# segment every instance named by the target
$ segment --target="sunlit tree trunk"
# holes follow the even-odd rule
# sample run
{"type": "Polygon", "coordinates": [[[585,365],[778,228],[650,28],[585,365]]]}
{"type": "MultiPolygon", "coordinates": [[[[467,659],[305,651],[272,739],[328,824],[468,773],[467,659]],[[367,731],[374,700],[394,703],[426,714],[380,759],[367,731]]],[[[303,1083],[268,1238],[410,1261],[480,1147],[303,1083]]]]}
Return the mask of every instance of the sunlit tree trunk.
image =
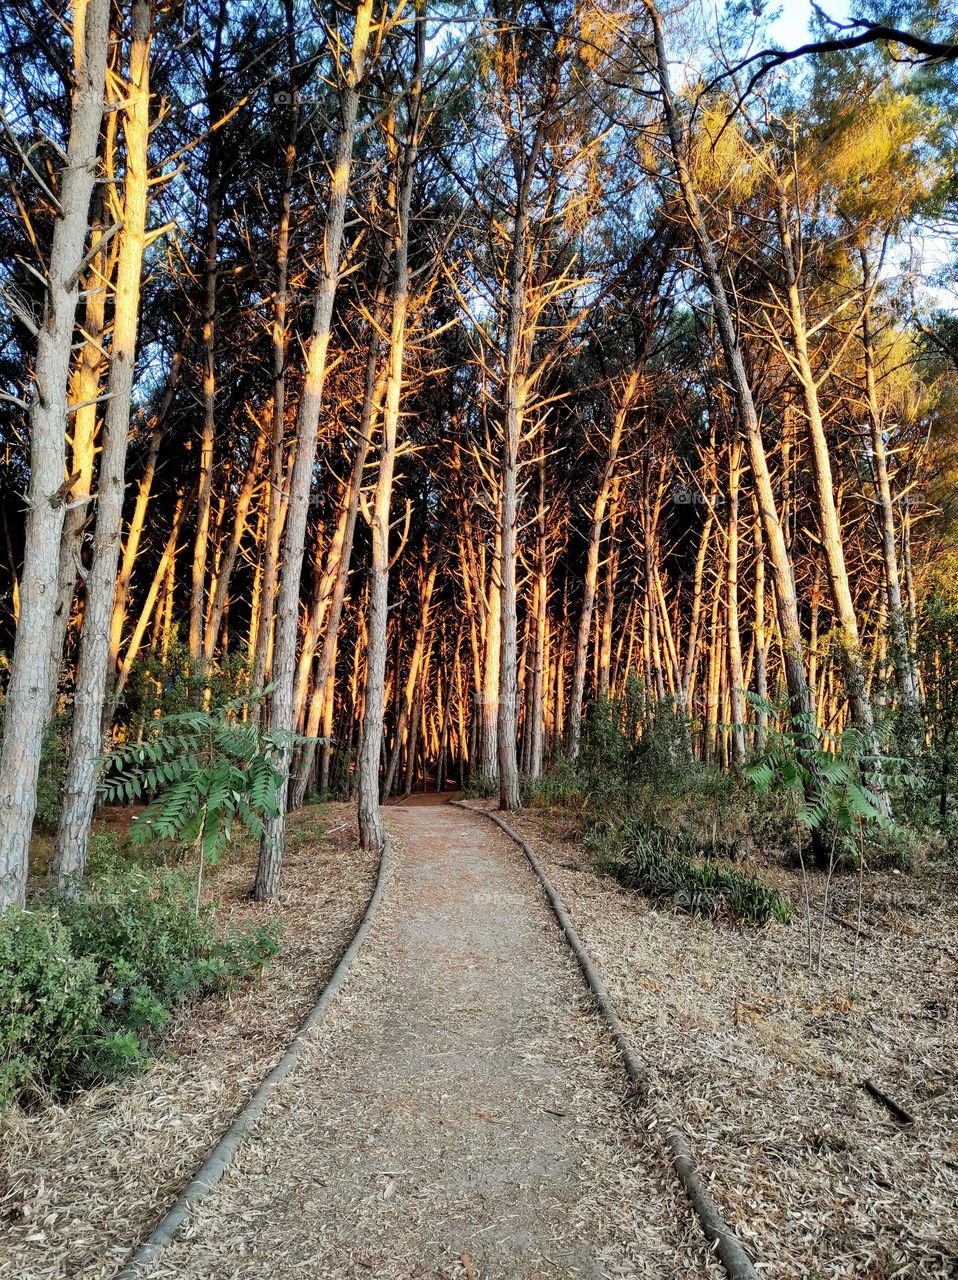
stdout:
{"type": "Polygon", "coordinates": [[[727,537],[727,600],[729,668],[728,672],[731,721],[731,757],[733,765],[741,766],[745,759],[745,703],[744,699],[745,681],[739,620],[739,541],[740,537],[739,502],[743,445],[736,439],[729,444],[729,507],[727,537]]]}
{"type": "Polygon", "coordinates": [[[571,689],[570,693],[567,748],[570,759],[576,759],[580,750],[583,706],[589,639],[598,584],[602,534],[617,464],[619,451],[626,420],[631,409],[640,381],[639,373],[633,370],[619,391],[604,467],[594,501],[587,551],[582,600],[575,646],[571,689]]]}
{"type": "Polygon", "coordinates": [[[103,113],[110,9],[107,0],[76,0],[73,9],[74,81],[70,133],[59,193],[60,216],[54,221],[43,318],[38,333],[34,372],[35,390],[30,412],[31,466],[19,621],[6,694],[3,743],[0,755],[0,910],[24,900],[42,739],[48,713],[51,664],[58,660],[50,645],[57,599],[57,571],[65,510],[64,453],[71,349],[97,161],[97,146],[103,113]]]}
{"type": "MultiPolygon", "coordinates": [[[[61,537],[57,609],[51,643],[53,653],[51,707],[55,707],[58,680],[77,582],[83,563],[82,555],[90,518],[90,499],[93,486],[96,436],[103,376],[107,362],[104,355],[106,302],[111,282],[111,257],[107,245],[94,255],[81,286],[85,296],[83,328],[86,335],[71,381],[70,408],[70,458],[66,470],[74,479],[61,537]]],[[[92,224],[91,235],[103,241],[106,228],[102,214],[92,224]]],[[[107,129],[108,141],[115,131],[107,129]]]]}
{"type": "Polygon", "coordinates": [[[497,529],[488,574],[485,640],[477,748],[479,777],[486,786],[498,784],[499,773],[498,750],[498,709],[501,672],[501,581],[499,572],[501,539],[501,526],[497,529]]]}
{"type": "Polygon", "coordinates": [[[381,456],[371,523],[372,558],[369,582],[368,639],[364,709],[357,772],[359,838],[364,849],[381,849],[386,835],[380,809],[380,761],[383,745],[389,578],[389,539],[391,502],[402,391],[409,292],[409,223],[419,139],[423,63],[425,52],[424,0],[417,0],[415,62],[410,86],[408,131],[400,171],[396,176],[394,279],[388,359],[388,375],[383,420],[381,456]]]}
{"type": "Polygon", "coordinates": [[[191,511],[196,492],[195,485],[188,496],[179,498],[175,508],[171,530],[167,538],[161,558],[133,629],[118,670],[115,697],[119,699],[124,690],[138,656],[157,601],[164,586],[169,580],[168,599],[172,605],[174,566],[180,538],[187,518],[191,511]]]}
{"type": "Polygon", "coordinates": [[[777,507],[760,425],[716,251],[705,222],[687,158],[688,136],[675,106],[660,14],[652,0],[643,0],[652,23],[657,70],[672,158],[684,206],[692,229],[708,287],[742,428],[745,434],[752,477],[760,507],[779,620],[783,660],[792,713],[807,724],[813,712],[806,674],[794,574],[777,507]]]}
{"type": "MultiPolygon", "coordinates": [[[[251,688],[260,692],[267,682],[276,598],[280,544],[286,512],[283,494],[288,334],[290,228],[293,186],[296,169],[299,122],[297,59],[293,0],[284,0],[287,52],[290,69],[290,98],[287,144],[285,152],[276,248],[276,290],[271,338],[272,374],[272,425],[266,535],[262,552],[258,628],[251,675],[251,688]]],[[[263,703],[257,703],[256,718],[263,716],[263,703]]]]}
{"type": "Polygon", "coordinates": [[[906,749],[913,751],[918,749],[920,700],[916,670],[903,602],[899,569],[894,505],[889,474],[882,413],[879,404],[875,365],[875,350],[872,329],[870,270],[866,251],[860,253],[865,301],[861,323],[861,337],[865,369],[865,383],[871,446],[871,459],[881,536],[882,558],[888,613],[888,623],[894,647],[894,666],[906,730],[906,749]]]}
{"type": "Polygon", "coordinates": [[[427,569],[420,594],[418,621],[406,682],[398,712],[394,742],[380,792],[384,798],[391,794],[402,754],[404,737],[409,729],[410,734],[416,723],[415,709],[417,696],[421,686],[420,677],[430,625],[431,601],[439,564],[434,560],[431,566],[427,569]]]}
{"type": "MultiPolygon", "coordinates": [[[[785,270],[789,318],[793,351],[793,366],[803,397],[819,527],[832,603],[840,634],[841,657],[852,718],[862,733],[866,751],[875,756],[880,755],[880,745],[875,731],[873,711],[867,689],[866,674],[856,614],[845,559],[841,528],[835,498],[831,459],[821,411],[817,382],[810,355],[804,305],[799,285],[798,268],[785,199],[785,189],[780,186],[777,208],[778,224],[785,270]]],[[[890,804],[880,769],[874,764],[870,771],[870,783],[880,808],[890,815],[890,804]]]]}
{"type": "MultiPolygon", "coordinates": [[[[339,280],[343,236],[358,112],[372,15],[372,0],[360,0],[356,10],[349,64],[341,101],[341,124],[331,171],[331,186],[321,263],[315,296],[312,329],[308,344],[304,385],[300,401],[283,545],[283,567],[277,600],[273,676],[274,691],[270,702],[270,729],[281,735],[289,735],[294,729],[294,693],[300,588],[309,502],[326,373],[334,303],[339,280]]],[[[276,762],[283,779],[277,794],[278,816],[269,820],[263,837],[253,891],[255,900],[273,898],[279,891],[285,838],[291,745],[287,739],[277,753],[276,762]]]]}
{"type": "Polygon", "coordinates": [[[174,354],[164,390],[152,427],[148,452],[143,471],[138,485],[136,502],[130,520],[119,569],[112,612],[109,666],[110,678],[114,677],[126,619],[131,581],[147,517],[168,415],[177,390],[184,360],[184,352],[182,344],[174,354]]]}
{"type": "Polygon", "coordinates": [[[768,698],[768,640],[765,615],[765,565],[764,538],[761,519],[756,500],[753,495],[755,561],[754,578],[754,636],[755,658],[755,691],[759,701],[755,713],[755,725],[754,742],[756,754],[761,755],[766,751],[768,715],[766,705],[768,698]]]}
{"type": "Polygon", "coordinates": [[[123,217],[116,281],[108,398],[105,411],[92,562],[86,585],[87,600],[83,626],[63,805],[55,846],[51,876],[61,890],[84,873],[96,792],[97,767],[102,743],[103,711],[108,679],[110,632],[122,521],[126,459],[133,386],[148,193],[149,97],[149,56],[152,22],[152,0],[133,0],[129,79],[123,101],[126,170],[123,217]]]}
{"type": "Polygon", "coordinates": [[[205,624],[203,647],[203,658],[208,664],[213,658],[227,602],[230,584],[240,546],[245,535],[250,507],[261,478],[260,474],[265,444],[265,435],[257,429],[249,465],[236,496],[230,532],[220,557],[215,576],[215,584],[205,624]]]}

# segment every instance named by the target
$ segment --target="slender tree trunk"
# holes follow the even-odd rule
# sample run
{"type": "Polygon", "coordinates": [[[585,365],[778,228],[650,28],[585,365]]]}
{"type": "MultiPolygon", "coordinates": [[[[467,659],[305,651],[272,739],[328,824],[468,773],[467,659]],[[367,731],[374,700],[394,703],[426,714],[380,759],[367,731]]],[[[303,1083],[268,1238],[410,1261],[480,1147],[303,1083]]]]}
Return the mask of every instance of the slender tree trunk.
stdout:
{"type": "Polygon", "coordinates": [[[397,175],[395,206],[395,266],[386,396],[383,417],[382,448],[371,526],[372,556],[369,590],[368,629],[365,700],[357,773],[359,831],[363,849],[381,849],[386,835],[380,809],[379,769],[383,746],[383,720],[385,705],[385,671],[388,611],[390,511],[402,393],[407,317],[409,302],[409,221],[419,139],[422,75],[425,52],[424,0],[417,0],[415,61],[409,95],[409,122],[401,174],[397,175]]]}
{"type": "Polygon", "coordinates": [[[534,665],[529,709],[530,729],[528,773],[531,779],[539,779],[543,770],[545,722],[544,688],[546,663],[549,588],[548,533],[548,513],[546,499],[546,472],[545,439],[540,444],[540,458],[538,466],[538,493],[535,610],[534,633],[534,665]]]}
{"type": "MultiPolygon", "coordinates": [[[[194,659],[201,658],[203,651],[203,630],[206,613],[206,568],[209,542],[216,421],[216,335],[219,225],[222,190],[219,132],[210,133],[207,163],[207,216],[202,334],[203,367],[202,384],[203,416],[200,450],[196,527],[193,555],[189,625],[189,652],[194,659]]],[[[226,22],[226,0],[219,0],[219,12],[214,34],[208,99],[210,125],[214,126],[222,114],[223,101],[222,35],[226,22]]]]}
{"type": "Polygon", "coordinates": [[[380,793],[384,799],[392,794],[393,786],[399,767],[406,731],[416,724],[414,711],[417,693],[420,687],[420,675],[426,650],[426,642],[430,624],[431,599],[437,575],[438,565],[435,559],[426,574],[420,594],[419,618],[404,691],[397,718],[395,738],[380,793]]]}
{"type": "MultiPolygon", "coordinates": [[[[294,692],[300,587],[310,492],[316,452],[317,431],[323,399],[334,302],[339,281],[342,246],[357,117],[371,23],[373,0],[360,0],[356,10],[349,66],[341,101],[342,122],[333,161],[330,196],[303,390],[300,402],[283,546],[283,568],[277,600],[273,676],[274,690],[270,704],[271,728],[282,736],[292,733],[294,726],[294,692]]],[[[275,897],[279,890],[285,839],[291,745],[287,740],[277,752],[276,763],[283,778],[277,794],[278,817],[268,821],[261,847],[252,896],[258,901],[275,897]]]]}
{"type": "MultiPolygon", "coordinates": [[[[322,590],[328,594],[325,610],[326,627],[305,730],[307,737],[315,738],[319,723],[318,691],[322,690],[331,668],[332,656],[337,642],[348,582],[365,465],[371,441],[375,416],[385,388],[387,370],[378,371],[381,343],[380,332],[386,306],[384,269],[380,272],[365,371],[364,396],[359,434],[344,502],[335,534],[327,553],[322,590]]],[[[308,776],[315,754],[315,743],[307,743],[302,755],[292,796],[292,807],[296,809],[302,806],[308,776]]],[[[311,663],[315,647],[308,657],[311,663]]],[[[302,674],[308,676],[308,666],[302,674]]],[[[304,643],[304,657],[308,647],[304,643]]]]}
{"type": "MultiPolygon", "coordinates": [[[[171,583],[168,598],[172,608],[172,577],[181,533],[195,497],[196,490],[195,486],[187,498],[181,497],[177,503],[171,528],[157,569],[119,667],[115,695],[116,700],[120,698],[128,681],[133,666],[137,658],[148,626],[161,590],[169,577],[171,583]]],[[[164,633],[168,635],[170,629],[168,625],[164,633]]]]}
{"type": "Polygon", "coordinates": [[[508,309],[504,366],[504,406],[500,471],[500,540],[498,565],[501,628],[499,690],[497,723],[500,808],[506,811],[518,809],[521,805],[517,750],[518,681],[517,668],[517,598],[516,575],[518,508],[518,453],[527,394],[525,353],[528,343],[526,309],[526,256],[530,167],[527,176],[521,183],[515,214],[508,287],[508,309]]]}
{"type": "Polygon", "coordinates": [[[69,760],[51,876],[62,890],[85,873],[89,834],[96,794],[97,769],[102,741],[104,704],[108,680],[110,633],[122,521],[126,458],[132,396],[148,195],[149,89],[149,56],[152,26],[152,0],[133,0],[129,82],[124,103],[125,160],[124,223],[121,235],[117,272],[108,399],[105,414],[92,563],[87,581],[87,597],[74,706],[69,760]]]}
{"type": "Polygon", "coordinates": [[[240,546],[245,533],[250,507],[258,485],[265,443],[263,432],[257,430],[250,463],[237,495],[230,534],[220,557],[215,579],[215,585],[205,625],[203,648],[204,661],[209,663],[214,656],[217,638],[225,614],[230,584],[240,546]]]}
{"type": "MultiPolygon", "coordinates": [[[[785,271],[793,353],[793,365],[803,396],[818,520],[834,614],[840,633],[841,657],[852,718],[862,733],[867,751],[874,757],[880,756],[880,745],[875,730],[873,710],[868,694],[864,659],[861,648],[858,623],[846,566],[841,529],[835,498],[830,453],[822,417],[817,384],[808,347],[807,326],[784,190],[780,184],[777,212],[785,271]]],[[[870,783],[880,809],[890,817],[890,803],[880,768],[875,763],[870,770],[870,783]]]]}
{"type": "Polygon", "coordinates": [[[55,660],[50,643],[57,600],[57,570],[65,510],[64,448],[71,349],[97,159],[97,147],[103,112],[110,9],[107,0],[75,0],[73,11],[74,80],[70,133],[59,195],[60,213],[53,226],[44,314],[37,338],[34,397],[30,412],[31,467],[19,622],[6,695],[3,743],[0,755],[0,910],[24,901],[42,738],[48,715],[51,665],[55,660]]]}
{"type": "Polygon", "coordinates": [[[707,228],[687,159],[687,134],[675,107],[660,15],[652,0],[643,0],[652,23],[658,75],[671,151],[683,203],[694,235],[710,296],[740,419],[746,437],[751,471],[762,517],[773,582],[782,643],[782,654],[792,713],[802,723],[808,723],[813,712],[806,674],[794,574],[776,502],[758,417],[715,247],[707,228]]]}
{"type": "Polygon", "coordinates": [[[640,382],[639,372],[634,370],[621,390],[610,435],[605,465],[594,501],[583,586],[583,596],[574,653],[572,684],[570,695],[567,749],[570,759],[576,759],[580,750],[583,705],[589,641],[598,582],[603,527],[613,483],[624,426],[640,382]]]}
{"type": "Polygon", "coordinates": [[[172,358],[171,367],[152,429],[147,457],[137,491],[137,498],[130,521],[118,574],[111,622],[109,668],[111,679],[115,673],[127,612],[130,586],[145,525],[168,415],[174,399],[182,369],[184,353],[182,344],[172,358]]]}
{"type": "Polygon", "coordinates": [[[499,776],[498,753],[498,712],[501,664],[501,581],[499,573],[501,538],[501,525],[496,531],[494,549],[491,556],[488,577],[484,659],[479,723],[478,764],[479,777],[487,787],[498,783],[499,776]]]}
{"type": "Polygon", "coordinates": [[[727,558],[727,596],[729,669],[728,674],[731,721],[731,758],[733,766],[740,767],[745,761],[745,682],[739,621],[739,500],[743,446],[736,438],[729,444],[729,504],[727,558]]]}
{"type": "MultiPolygon", "coordinates": [[[[57,610],[51,642],[53,657],[51,672],[53,682],[50,694],[51,708],[55,708],[58,681],[78,578],[84,570],[82,554],[90,517],[90,498],[93,486],[96,433],[104,369],[106,365],[103,349],[107,295],[111,276],[109,251],[103,247],[94,257],[81,286],[86,296],[83,328],[87,334],[73,375],[70,400],[72,424],[70,458],[67,469],[74,480],[61,538],[57,610]]],[[[102,238],[105,228],[102,215],[93,221],[91,233],[94,238],[102,238]]]]}
{"type": "MultiPolygon", "coordinates": [[[[261,691],[267,682],[276,599],[280,546],[286,509],[283,493],[289,294],[289,249],[293,183],[296,168],[299,122],[297,60],[293,0],[284,0],[288,58],[290,66],[290,105],[289,128],[284,164],[276,252],[276,293],[271,337],[273,390],[272,399],[272,428],[266,535],[262,558],[260,594],[260,620],[252,664],[251,686],[254,691],[261,691]]],[[[261,702],[256,707],[257,718],[262,719],[264,708],[261,702]]]]}
{"type": "Polygon", "coordinates": [[[755,715],[755,731],[754,742],[756,755],[763,755],[767,745],[767,729],[768,715],[765,704],[768,699],[768,681],[767,674],[768,640],[766,632],[765,605],[765,564],[764,541],[761,519],[757,503],[753,495],[755,557],[754,590],[754,611],[755,675],[756,694],[759,700],[755,715]]]}
{"type": "Polygon", "coordinates": [[[888,623],[895,651],[894,664],[905,729],[905,748],[910,753],[916,752],[920,744],[920,693],[902,596],[898,560],[894,505],[888,468],[888,460],[877,390],[870,296],[871,284],[867,253],[861,250],[861,261],[866,302],[862,316],[862,345],[864,357],[866,394],[871,442],[871,458],[881,534],[882,558],[888,613],[888,623]]]}

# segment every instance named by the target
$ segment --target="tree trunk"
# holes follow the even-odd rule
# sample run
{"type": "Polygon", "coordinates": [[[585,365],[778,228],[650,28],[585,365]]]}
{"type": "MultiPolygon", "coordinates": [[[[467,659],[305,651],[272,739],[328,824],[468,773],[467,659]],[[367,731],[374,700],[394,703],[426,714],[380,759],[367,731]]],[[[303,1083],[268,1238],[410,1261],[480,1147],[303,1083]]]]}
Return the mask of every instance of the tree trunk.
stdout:
{"type": "Polygon", "coordinates": [[[587,553],[582,602],[574,653],[572,684],[570,695],[567,751],[570,759],[576,759],[580,750],[583,705],[589,639],[597,590],[603,526],[611,492],[624,426],[640,382],[639,371],[632,371],[621,391],[609,440],[607,457],[594,502],[587,553]]]}
{"type": "MultiPolygon", "coordinates": [[[[83,327],[87,335],[73,374],[70,399],[72,423],[70,458],[66,471],[75,478],[65,516],[60,548],[57,612],[51,642],[53,654],[50,697],[51,709],[56,708],[57,688],[78,576],[83,573],[83,548],[90,518],[90,498],[93,486],[96,435],[103,375],[106,362],[103,352],[106,306],[111,277],[108,251],[104,247],[95,256],[81,286],[86,297],[83,327]]],[[[101,238],[106,229],[101,215],[92,222],[91,236],[101,238]]],[[[94,203],[103,199],[94,192],[94,203]]]]}
{"type": "Polygon", "coordinates": [[[738,586],[739,564],[739,499],[743,445],[736,439],[729,444],[729,500],[727,562],[728,671],[731,724],[731,762],[737,768],[745,762],[745,683],[739,622],[739,597],[738,586]]]}
{"type": "Polygon", "coordinates": [[[137,491],[136,503],[131,517],[124,547],[116,586],[111,624],[109,668],[111,679],[115,674],[127,612],[130,585],[145,524],[168,414],[173,402],[181,373],[184,357],[182,344],[172,358],[171,367],[152,429],[147,457],[137,491]]]}
{"type": "Polygon", "coordinates": [[[715,247],[708,231],[687,160],[687,135],[675,107],[660,15],[652,0],[643,0],[653,26],[657,70],[673,162],[684,205],[697,246],[710,296],[740,419],[746,437],[750,466],[763,521],[781,633],[783,660],[792,713],[799,724],[808,724],[813,713],[806,674],[794,574],[777,508],[758,417],[715,247]]]}
{"type": "Polygon", "coordinates": [[[415,61],[409,95],[409,122],[401,174],[397,175],[395,205],[395,275],[393,291],[386,395],[383,417],[382,448],[371,524],[372,558],[369,586],[368,631],[365,700],[357,773],[359,834],[363,849],[380,849],[385,841],[385,830],[380,809],[380,760],[382,755],[388,610],[390,511],[402,393],[407,316],[409,301],[409,222],[419,138],[422,74],[425,50],[424,0],[417,0],[415,61]]]}
{"type": "MultiPolygon", "coordinates": [[[[283,493],[289,293],[289,249],[293,183],[295,174],[299,125],[297,57],[293,0],[285,0],[287,52],[290,66],[290,116],[282,184],[276,252],[276,294],[271,338],[273,390],[272,395],[272,426],[266,536],[262,554],[259,621],[251,675],[251,687],[256,694],[267,684],[276,599],[280,546],[286,509],[283,493]]],[[[264,711],[262,703],[257,703],[256,718],[262,719],[264,711]]]]}
{"type": "MultiPolygon", "coordinates": [[[[791,234],[784,188],[779,184],[777,214],[786,278],[789,317],[793,351],[793,365],[803,396],[819,528],[833,607],[840,634],[840,652],[851,714],[863,737],[866,752],[877,758],[881,750],[875,729],[873,711],[868,695],[865,666],[861,647],[858,623],[846,566],[841,529],[835,499],[830,453],[822,417],[817,384],[809,351],[804,305],[799,286],[798,269],[791,234]]],[[[869,779],[879,807],[886,816],[890,816],[890,804],[880,767],[873,762],[869,779]]]]}
{"type": "Polygon", "coordinates": [[[862,346],[864,355],[866,394],[871,442],[871,462],[878,509],[889,629],[894,647],[894,665],[904,723],[904,749],[911,755],[920,748],[920,692],[903,601],[898,561],[894,508],[882,419],[877,390],[870,296],[871,284],[867,253],[861,250],[861,261],[866,302],[862,316],[862,346]]]}
{"type": "Polygon", "coordinates": [[[133,0],[129,81],[123,106],[126,169],[124,211],[117,270],[108,399],[105,414],[92,563],[88,578],[68,766],[51,875],[57,887],[62,890],[85,873],[89,833],[96,795],[97,768],[102,742],[104,701],[107,687],[110,637],[125,488],[125,468],[131,408],[148,195],[149,90],[149,56],[152,22],[152,0],[133,0]]]}
{"type": "Polygon", "coordinates": [[[50,669],[55,660],[50,643],[57,600],[57,568],[65,512],[64,445],[71,350],[103,112],[110,9],[107,0],[76,0],[73,13],[74,83],[70,133],[59,198],[60,214],[53,227],[44,315],[37,339],[34,397],[30,412],[31,467],[19,622],[6,695],[3,745],[0,754],[0,910],[24,900],[42,739],[49,709],[50,669]]]}
{"type": "Polygon", "coordinates": [[[203,656],[206,663],[211,662],[215,652],[217,638],[227,604],[228,592],[238,553],[246,528],[249,511],[258,483],[265,444],[265,436],[258,428],[249,465],[236,499],[230,535],[222,552],[215,577],[215,586],[205,625],[203,648],[203,656]]]}
{"type": "Polygon", "coordinates": [[[203,651],[203,629],[206,612],[206,568],[209,542],[215,436],[216,384],[216,323],[218,270],[218,241],[222,178],[220,160],[220,134],[213,128],[222,114],[222,36],[226,21],[226,0],[219,0],[219,11],[211,57],[208,99],[208,117],[211,130],[208,145],[207,168],[207,216],[202,334],[203,367],[202,382],[203,419],[201,435],[196,525],[192,568],[189,625],[189,652],[194,659],[201,659],[203,651]]]}
{"type": "MultiPolygon", "coordinates": [[[[316,452],[317,431],[323,399],[334,302],[339,281],[342,246],[357,117],[373,8],[372,0],[359,0],[355,17],[349,67],[342,96],[342,121],[331,171],[332,176],[326,228],[296,432],[296,452],[291,475],[283,547],[283,567],[277,599],[273,678],[274,687],[270,708],[271,730],[288,736],[294,729],[294,692],[300,587],[310,492],[316,452]]],[[[263,837],[253,891],[256,901],[275,897],[279,890],[285,839],[291,745],[288,740],[281,744],[275,760],[283,779],[277,793],[278,817],[269,820],[263,837]]]]}

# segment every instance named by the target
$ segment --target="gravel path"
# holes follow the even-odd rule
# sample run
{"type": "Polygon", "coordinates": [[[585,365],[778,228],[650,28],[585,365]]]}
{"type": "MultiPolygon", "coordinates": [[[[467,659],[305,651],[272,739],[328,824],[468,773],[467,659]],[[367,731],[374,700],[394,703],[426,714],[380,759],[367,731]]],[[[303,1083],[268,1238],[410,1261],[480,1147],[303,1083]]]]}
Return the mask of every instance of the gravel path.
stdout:
{"type": "Polygon", "coordinates": [[[396,840],[396,868],[379,919],[336,1006],[218,1189],[199,1207],[181,1241],[166,1251],[149,1272],[152,1280],[377,1277],[387,1280],[462,1276],[485,1280],[632,1277],[691,1280],[715,1274],[655,1139],[642,1131],[622,1099],[624,1077],[535,882],[510,841],[480,819],[450,807],[389,810],[389,824],[396,840]]]}

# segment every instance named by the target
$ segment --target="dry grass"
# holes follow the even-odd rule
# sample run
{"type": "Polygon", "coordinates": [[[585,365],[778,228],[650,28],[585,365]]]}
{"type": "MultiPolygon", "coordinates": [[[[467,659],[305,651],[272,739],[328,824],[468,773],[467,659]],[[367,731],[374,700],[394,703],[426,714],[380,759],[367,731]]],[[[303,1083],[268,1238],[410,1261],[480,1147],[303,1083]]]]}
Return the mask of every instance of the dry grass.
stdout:
{"type": "Polygon", "coordinates": [[[284,924],[283,950],[256,983],[236,993],[190,1005],[181,1014],[166,1043],[164,1055],[146,1074],[81,1094],[66,1106],[48,1105],[30,1114],[14,1110],[0,1118],[0,1277],[12,1280],[50,1280],[54,1277],[101,1280],[116,1273],[196,1168],[232,1117],[280,1055],[310,1007],[356,927],[375,882],[376,859],[358,851],[351,807],[333,804],[321,818],[308,810],[291,821],[281,902],[258,905],[245,898],[251,878],[252,849],[239,847],[208,885],[207,895],[221,903],[220,925],[277,918],[284,924]]]}
{"type": "MultiPolygon", "coordinates": [[[[785,870],[762,868],[763,877],[788,893],[798,909],[792,924],[759,931],[736,930],[655,907],[594,872],[560,816],[522,814],[515,824],[543,857],[635,1041],[685,1129],[717,1199],[768,1276],[789,1280],[954,1280],[958,1273],[958,915],[955,871],[938,866],[907,874],[873,874],[864,881],[864,936],[828,920],[822,976],[809,969],[800,876],[785,870]],[[860,1087],[868,1077],[916,1117],[913,1126],[902,1126],[860,1087]]],[[[857,913],[857,879],[848,876],[833,884],[832,911],[853,922],[857,913]]],[[[821,882],[813,881],[812,914],[819,915],[821,882]]]]}

